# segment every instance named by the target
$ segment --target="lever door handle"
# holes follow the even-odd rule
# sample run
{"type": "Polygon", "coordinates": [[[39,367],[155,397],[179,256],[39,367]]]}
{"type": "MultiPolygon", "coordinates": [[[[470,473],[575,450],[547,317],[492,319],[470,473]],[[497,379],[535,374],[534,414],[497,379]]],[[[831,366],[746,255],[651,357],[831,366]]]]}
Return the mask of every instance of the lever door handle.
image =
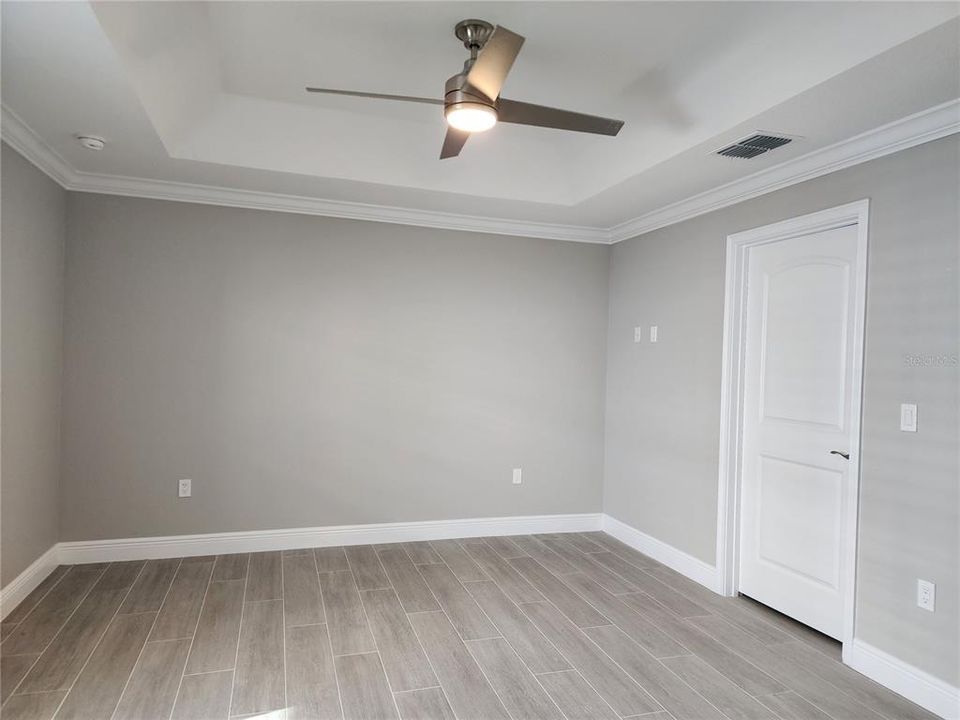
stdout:
{"type": "Polygon", "coordinates": [[[841,451],[835,450],[833,450],[829,453],[833,455],[838,455],[842,457],[847,460],[849,460],[850,455],[847,453],[841,451]]]}

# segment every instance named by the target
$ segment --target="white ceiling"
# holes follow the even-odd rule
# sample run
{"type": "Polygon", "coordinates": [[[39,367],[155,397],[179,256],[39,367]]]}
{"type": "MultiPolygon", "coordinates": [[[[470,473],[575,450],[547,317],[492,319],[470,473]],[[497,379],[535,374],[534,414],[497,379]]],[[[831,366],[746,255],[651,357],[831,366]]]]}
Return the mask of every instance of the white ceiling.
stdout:
{"type": "Polygon", "coordinates": [[[957,3],[521,2],[340,2],[157,2],[51,3],[2,3],[2,102],[72,167],[83,172],[192,183],[447,212],[606,227],[958,96],[957,3]],[[622,118],[627,124],[617,139],[504,124],[471,139],[460,158],[440,162],[437,157],[445,126],[439,107],[306,94],[304,85],[440,97],[445,78],[459,70],[466,53],[451,32],[463,17],[482,17],[528,37],[504,89],[505,97],[622,118]],[[783,150],[746,162],[715,157],[710,151],[757,128],[803,137],[783,150]],[[72,138],[77,132],[105,136],[108,148],[98,154],[80,149],[72,138]]]}

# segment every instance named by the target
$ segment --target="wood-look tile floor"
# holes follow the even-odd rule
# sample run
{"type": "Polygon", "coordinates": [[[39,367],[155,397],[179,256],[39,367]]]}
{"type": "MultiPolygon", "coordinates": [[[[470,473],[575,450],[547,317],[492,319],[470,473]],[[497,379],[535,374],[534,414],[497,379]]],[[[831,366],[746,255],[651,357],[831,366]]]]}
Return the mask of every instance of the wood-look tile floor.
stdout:
{"type": "Polygon", "coordinates": [[[722,598],[603,533],[582,533],[404,543],[59,567],[2,624],[0,691],[2,720],[186,720],[242,718],[280,719],[407,720],[601,720],[609,718],[756,720],[931,720],[934,716],[840,664],[838,644],[750,600],[722,598]]]}

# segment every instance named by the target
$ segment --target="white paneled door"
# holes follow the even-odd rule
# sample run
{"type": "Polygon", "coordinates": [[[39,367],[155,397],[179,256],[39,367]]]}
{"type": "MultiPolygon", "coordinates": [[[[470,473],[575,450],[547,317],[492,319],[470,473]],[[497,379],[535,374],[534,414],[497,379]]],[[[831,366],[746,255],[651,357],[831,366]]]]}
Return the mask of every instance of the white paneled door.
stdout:
{"type": "Polygon", "coordinates": [[[842,638],[850,543],[856,542],[848,522],[855,462],[845,457],[857,452],[859,367],[856,328],[858,308],[858,230],[855,224],[751,247],[746,268],[746,307],[743,381],[739,591],[835,638],[842,638]]]}

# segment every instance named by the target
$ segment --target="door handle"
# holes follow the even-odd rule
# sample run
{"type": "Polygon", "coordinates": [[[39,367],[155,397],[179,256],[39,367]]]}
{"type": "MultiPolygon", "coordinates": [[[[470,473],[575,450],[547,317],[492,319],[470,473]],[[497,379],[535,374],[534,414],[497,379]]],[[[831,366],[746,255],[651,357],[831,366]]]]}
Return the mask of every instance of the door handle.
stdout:
{"type": "Polygon", "coordinates": [[[841,451],[835,450],[833,450],[829,453],[833,455],[838,455],[842,457],[847,460],[849,460],[850,455],[847,453],[841,451]]]}

